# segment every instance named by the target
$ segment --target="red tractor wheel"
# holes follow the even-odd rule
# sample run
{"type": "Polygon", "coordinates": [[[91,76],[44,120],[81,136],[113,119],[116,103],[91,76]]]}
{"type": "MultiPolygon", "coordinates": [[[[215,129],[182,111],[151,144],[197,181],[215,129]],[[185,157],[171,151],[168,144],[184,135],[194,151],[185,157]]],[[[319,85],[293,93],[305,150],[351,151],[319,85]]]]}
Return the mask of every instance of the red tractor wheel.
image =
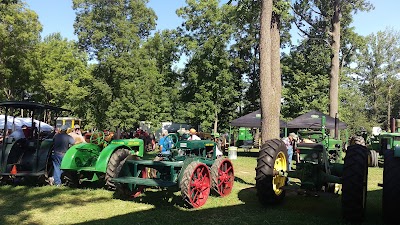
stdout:
{"type": "Polygon", "coordinates": [[[215,161],[211,168],[212,187],[218,194],[219,195],[223,197],[226,196],[230,194],[232,190],[234,182],[234,171],[232,163],[229,159],[224,158],[220,158],[216,160],[215,161]]]}
{"type": "MultiPolygon", "coordinates": [[[[144,190],[146,186],[140,185],[129,184],[121,183],[116,183],[116,189],[115,193],[117,198],[124,199],[135,198],[139,196],[144,190]]],[[[145,167],[141,167],[143,168],[138,168],[138,172],[137,175],[133,174],[133,177],[137,177],[146,179],[147,177],[148,179],[148,169],[145,167]]],[[[117,169],[117,177],[121,177],[119,173],[121,172],[122,166],[129,157],[127,157],[120,165],[117,169]]]]}
{"type": "Polygon", "coordinates": [[[199,162],[195,161],[190,163],[184,172],[180,185],[182,196],[186,202],[187,202],[194,208],[198,208],[205,204],[208,198],[210,191],[210,172],[208,167],[206,164],[199,162]]]}

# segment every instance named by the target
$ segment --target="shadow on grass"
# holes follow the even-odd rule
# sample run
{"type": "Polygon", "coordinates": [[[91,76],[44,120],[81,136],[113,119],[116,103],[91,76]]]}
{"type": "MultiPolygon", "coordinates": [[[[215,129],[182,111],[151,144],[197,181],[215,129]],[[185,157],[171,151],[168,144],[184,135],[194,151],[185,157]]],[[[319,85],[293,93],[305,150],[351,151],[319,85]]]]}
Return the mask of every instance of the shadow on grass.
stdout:
{"type": "Polygon", "coordinates": [[[245,181],[239,177],[235,176],[234,181],[244,184],[249,185],[255,185],[255,183],[250,183],[245,181]]]}
{"type": "MultiPolygon", "coordinates": [[[[296,194],[289,193],[281,204],[268,207],[261,206],[256,196],[256,189],[252,187],[239,190],[238,197],[243,204],[211,208],[207,208],[207,204],[199,209],[187,209],[178,204],[174,200],[162,201],[166,197],[165,193],[146,193],[146,196],[142,198],[142,202],[148,204],[153,204],[155,208],[148,210],[120,215],[105,219],[99,219],[76,224],[86,225],[107,224],[172,224],[238,224],[295,224],[304,225],[347,224],[341,218],[341,203],[340,198],[329,198],[300,196],[296,194]]],[[[381,211],[380,206],[381,190],[376,191],[372,191],[368,193],[368,201],[365,224],[382,224],[381,219],[381,211]]],[[[175,196],[175,198],[180,198],[180,196],[175,196]]]]}

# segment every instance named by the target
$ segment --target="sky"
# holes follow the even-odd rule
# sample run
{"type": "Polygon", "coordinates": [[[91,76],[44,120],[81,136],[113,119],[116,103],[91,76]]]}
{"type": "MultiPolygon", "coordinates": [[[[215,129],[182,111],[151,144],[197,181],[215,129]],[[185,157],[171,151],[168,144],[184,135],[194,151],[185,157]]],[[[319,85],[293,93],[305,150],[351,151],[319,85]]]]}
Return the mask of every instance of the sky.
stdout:
{"type": "MultiPolygon", "coordinates": [[[[62,36],[70,39],[77,40],[73,27],[75,17],[75,13],[72,9],[72,0],[26,0],[30,9],[34,10],[39,16],[39,20],[43,26],[42,37],[55,32],[60,32],[62,36]]],[[[354,21],[352,25],[356,28],[356,32],[363,36],[385,30],[388,27],[400,31],[400,13],[397,12],[400,7],[400,0],[369,0],[374,5],[375,9],[369,12],[360,12],[354,16],[354,21]]],[[[158,17],[157,24],[157,30],[170,29],[176,28],[182,23],[182,19],[176,15],[176,10],[185,5],[185,0],[149,0],[149,7],[153,8],[158,17]]],[[[297,40],[293,40],[295,45],[297,40]]],[[[293,36],[296,37],[295,33],[293,36]]]]}

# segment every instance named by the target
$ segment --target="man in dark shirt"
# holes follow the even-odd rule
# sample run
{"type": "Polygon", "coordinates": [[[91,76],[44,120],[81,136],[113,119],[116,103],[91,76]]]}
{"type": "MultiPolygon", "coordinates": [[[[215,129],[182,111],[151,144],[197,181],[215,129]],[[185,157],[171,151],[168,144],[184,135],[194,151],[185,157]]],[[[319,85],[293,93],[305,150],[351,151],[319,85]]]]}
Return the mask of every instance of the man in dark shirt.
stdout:
{"type": "Polygon", "coordinates": [[[69,148],[69,147],[75,143],[74,138],[67,134],[66,132],[68,128],[67,126],[63,125],[60,130],[60,133],[55,135],[53,139],[54,141],[54,152],[52,156],[54,171],[53,178],[54,176],[54,183],[57,187],[61,185],[61,174],[62,172],[60,168],[61,164],[61,162],[66,152],[69,148]]]}

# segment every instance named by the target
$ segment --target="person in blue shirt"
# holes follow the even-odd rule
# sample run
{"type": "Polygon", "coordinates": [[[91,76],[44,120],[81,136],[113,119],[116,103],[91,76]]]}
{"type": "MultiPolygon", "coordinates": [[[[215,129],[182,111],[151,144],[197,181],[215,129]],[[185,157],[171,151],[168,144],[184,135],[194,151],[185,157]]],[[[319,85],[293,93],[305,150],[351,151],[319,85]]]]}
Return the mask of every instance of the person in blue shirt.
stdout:
{"type": "Polygon", "coordinates": [[[168,138],[168,132],[167,130],[163,130],[162,135],[159,142],[159,146],[161,154],[170,154],[170,150],[173,146],[172,140],[169,136],[168,138]]]}
{"type": "MultiPolygon", "coordinates": [[[[163,160],[165,155],[169,155],[171,153],[170,150],[173,146],[172,138],[168,137],[168,132],[167,130],[163,130],[162,132],[162,136],[159,141],[158,145],[159,145],[160,154],[155,157],[153,161],[161,161],[163,160]]],[[[157,170],[155,169],[151,169],[151,178],[157,178],[157,170]]]]}

